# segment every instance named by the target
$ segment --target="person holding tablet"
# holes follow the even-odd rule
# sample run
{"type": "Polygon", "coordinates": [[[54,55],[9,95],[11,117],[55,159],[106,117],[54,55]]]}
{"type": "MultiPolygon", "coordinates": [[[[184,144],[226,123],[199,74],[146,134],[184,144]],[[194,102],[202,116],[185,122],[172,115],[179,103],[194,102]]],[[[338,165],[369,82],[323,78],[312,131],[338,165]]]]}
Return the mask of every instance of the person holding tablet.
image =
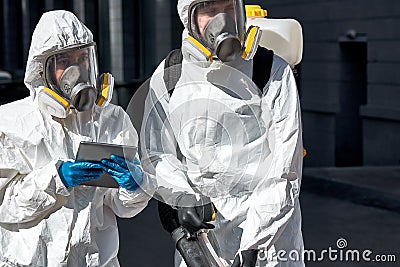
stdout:
{"type": "Polygon", "coordinates": [[[0,212],[0,235],[1,239],[0,262],[8,266],[119,266],[117,257],[119,245],[118,231],[116,217],[133,217],[145,208],[152,194],[144,191],[140,186],[146,184],[146,178],[136,157],[132,162],[120,156],[113,156],[100,162],[74,161],[80,142],[85,141],[124,145],[137,146],[138,136],[129,118],[122,108],[109,103],[112,95],[113,79],[109,73],[98,75],[96,50],[91,31],[73,14],[67,11],[60,10],[43,13],[33,33],[24,80],[25,84],[30,91],[30,97],[0,106],[0,212]],[[81,185],[86,181],[96,179],[103,173],[107,173],[118,182],[120,188],[109,188],[81,185]]]}

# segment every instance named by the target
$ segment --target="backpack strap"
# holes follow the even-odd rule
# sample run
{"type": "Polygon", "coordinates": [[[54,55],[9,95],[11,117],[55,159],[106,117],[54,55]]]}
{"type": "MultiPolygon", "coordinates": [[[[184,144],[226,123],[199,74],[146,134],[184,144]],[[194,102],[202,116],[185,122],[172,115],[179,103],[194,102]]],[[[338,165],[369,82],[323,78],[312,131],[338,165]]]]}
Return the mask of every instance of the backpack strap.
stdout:
{"type": "MultiPolygon", "coordinates": [[[[183,56],[181,50],[182,49],[174,49],[169,53],[165,59],[164,68],[163,80],[166,87],[170,96],[171,96],[179,79],[181,75],[182,64],[183,56]]],[[[182,161],[183,156],[179,148],[179,146],[176,147],[177,158],[182,161]]]]}
{"type": "Polygon", "coordinates": [[[169,95],[172,95],[174,89],[181,75],[181,66],[183,58],[182,54],[181,49],[176,49],[171,51],[168,55],[165,60],[164,67],[164,74],[163,76],[164,82],[169,93],[169,95]]]}
{"type": "Polygon", "coordinates": [[[257,85],[260,90],[264,90],[263,89],[269,80],[270,76],[271,68],[272,68],[273,56],[274,55],[273,51],[263,47],[259,46],[253,59],[253,75],[252,79],[255,84],[257,85]]]}

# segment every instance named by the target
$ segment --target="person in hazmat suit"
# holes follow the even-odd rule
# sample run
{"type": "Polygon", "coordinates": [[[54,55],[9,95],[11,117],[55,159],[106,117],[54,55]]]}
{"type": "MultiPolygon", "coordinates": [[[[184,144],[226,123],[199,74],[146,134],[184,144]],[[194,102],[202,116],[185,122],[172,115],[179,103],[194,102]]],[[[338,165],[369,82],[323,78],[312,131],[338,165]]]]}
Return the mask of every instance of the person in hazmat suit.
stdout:
{"type": "Polygon", "coordinates": [[[126,145],[137,145],[137,134],[124,110],[110,103],[113,86],[113,77],[109,74],[98,75],[95,45],[91,31],[70,12],[61,10],[43,13],[33,33],[24,80],[30,91],[30,97],[0,106],[0,235],[1,239],[0,260],[2,266],[119,266],[117,257],[119,245],[119,240],[116,217],[133,217],[145,208],[151,197],[139,187],[147,178],[143,173],[137,157],[131,162],[115,155],[97,162],[74,161],[80,141],[86,141],[126,145]],[[103,173],[107,173],[118,182],[119,188],[87,186],[81,184],[97,178],[103,173]]]}
{"type": "MultiPolygon", "coordinates": [[[[205,228],[219,260],[218,266],[305,266],[302,259],[303,245],[299,199],[302,168],[302,135],[300,107],[295,80],[291,67],[279,56],[273,55],[269,81],[258,88],[251,79],[255,72],[253,58],[258,50],[258,28],[247,27],[243,0],[179,0],[177,6],[179,16],[185,28],[181,47],[182,61],[176,85],[171,88],[166,71],[168,57],[156,69],[150,80],[140,136],[143,168],[152,174],[158,189],[154,197],[173,208],[174,212],[160,212],[161,222],[176,241],[177,229],[182,227],[192,234],[205,228]],[[215,221],[206,223],[204,213],[210,206],[217,211],[215,221]],[[289,254],[298,256],[289,258],[289,254]]],[[[187,266],[180,253],[175,252],[175,266],[187,266]]]]}

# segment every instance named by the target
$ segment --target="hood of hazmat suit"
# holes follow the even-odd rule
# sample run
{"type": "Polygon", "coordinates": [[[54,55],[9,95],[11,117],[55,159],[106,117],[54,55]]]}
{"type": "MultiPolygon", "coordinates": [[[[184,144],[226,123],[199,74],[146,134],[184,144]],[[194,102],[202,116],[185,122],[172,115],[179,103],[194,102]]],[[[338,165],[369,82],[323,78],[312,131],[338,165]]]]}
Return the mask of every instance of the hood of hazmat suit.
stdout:
{"type": "Polygon", "coordinates": [[[119,244],[116,217],[133,217],[146,206],[150,196],[140,188],[134,192],[121,188],[108,188],[85,186],[66,188],[59,177],[56,164],[60,161],[74,160],[80,141],[88,141],[118,144],[137,145],[138,138],[129,118],[122,108],[108,103],[101,105],[94,105],[88,110],[79,112],[75,109],[70,110],[65,118],[57,118],[40,108],[38,101],[39,94],[47,84],[44,75],[44,60],[51,55],[74,46],[85,45],[93,43],[92,34],[72,13],[60,10],[43,13],[33,33],[24,82],[31,92],[30,97],[0,106],[1,119],[0,124],[0,231],[1,238],[0,262],[13,266],[119,266],[117,256],[119,244]]]}

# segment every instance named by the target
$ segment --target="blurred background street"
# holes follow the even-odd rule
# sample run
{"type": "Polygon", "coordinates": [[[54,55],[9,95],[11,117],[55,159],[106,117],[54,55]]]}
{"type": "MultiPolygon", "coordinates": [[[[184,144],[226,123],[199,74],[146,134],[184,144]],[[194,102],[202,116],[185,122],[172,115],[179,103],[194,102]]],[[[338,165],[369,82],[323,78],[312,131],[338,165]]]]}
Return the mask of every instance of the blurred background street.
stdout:
{"type": "Polygon", "coordinates": [[[400,224],[400,214],[386,210],[352,203],[348,201],[303,191],[301,198],[303,219],[303,232],[305,245],[305,249],[316,251],[319,256],[322,250],[334,249],[338,250],[337,243],[340,238],[347,240],[347,245],[343,252],[347,249],[356,250],[360,251],[360,262],[352,261],[349,256],[349,261],[330,261],[326,254],[323,261],[309,262],[305,265],[310,267],[317,266],[368,266],[372,267],[387,266],[399,266],[400,258],[400,236],[397,229],[400,224]],[[367,249],[372,250],[371,259],[377,254],[386,255],[395,255],[395,262],[375,262],[377,261],[366,262],[361,259],[361,253],[367,249]]]}

